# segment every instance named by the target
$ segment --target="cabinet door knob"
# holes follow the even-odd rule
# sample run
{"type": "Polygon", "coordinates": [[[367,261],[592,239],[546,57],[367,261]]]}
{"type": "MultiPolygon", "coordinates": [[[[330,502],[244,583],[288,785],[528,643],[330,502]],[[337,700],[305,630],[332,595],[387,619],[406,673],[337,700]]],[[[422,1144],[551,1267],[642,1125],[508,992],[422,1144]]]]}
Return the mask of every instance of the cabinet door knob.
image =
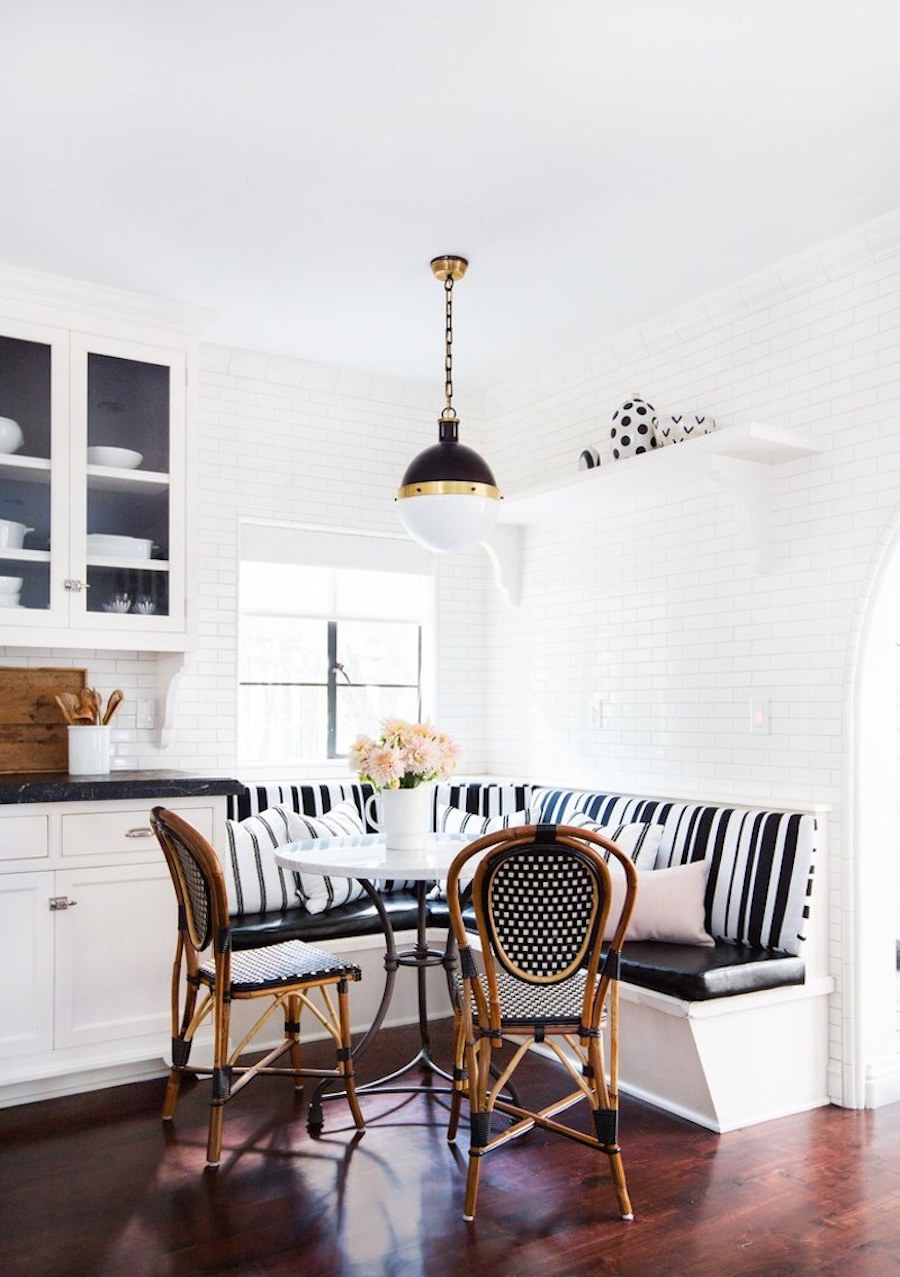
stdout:
{"type": "Polygon", "coordinates": [[[65,579],[63,582],[63,586],[66,591],[77,592],[90,588],[88,583],[75,579],[65,579]]]}
{"type": "Polygon", "coordinates": [[[49,898],[49,907],[50,911],[61,911],[77,905],[77,901],[69,899],[65,896],[58,896],[49,898]]]}
{"type": "Polygon", "coordinates": [[[153,830],[149,827],[136,827],[126,831],[125,837],[130,838],[142,838],[155,836],[153,830]]]}

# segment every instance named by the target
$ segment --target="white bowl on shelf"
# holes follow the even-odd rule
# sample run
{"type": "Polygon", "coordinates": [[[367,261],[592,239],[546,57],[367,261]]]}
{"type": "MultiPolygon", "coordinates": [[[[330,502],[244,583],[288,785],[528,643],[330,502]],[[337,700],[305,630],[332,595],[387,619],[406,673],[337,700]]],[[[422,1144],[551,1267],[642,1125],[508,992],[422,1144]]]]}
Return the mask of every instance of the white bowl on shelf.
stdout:
{"type": "Polygon", "coordinates": [[[0,576],[0,597],[20,593],[23,583],[23,578],[10,576],[0,576]]]}
{"type": "Polygon", "coordinates": [[[0,454],[12,454],[21,447],[24,441],[23,433],[18,423],[13,419],[6,417],[0,417],[0,454]]]}
{"type": "Polygon", "coordinates": [[[126,469],[134,469],[140,466],[143,459],[143,454],[130,449],[112,446],[96,446],[87,448],[87,460],[89,464],[126,469]]]}
{"type": "Polygon", "coordinates": [[[20,593],[18,592],[0,594],[0,609],[5,608],[16,608],[20,606],[20,593]]]}
{"type": "Polygon", "coordinates": [[[153,547],[153,541],[146,539],[107,534],[88,534],[86,538],[88,556],[93,556],[124,559],[150,559],[153,547]]]}

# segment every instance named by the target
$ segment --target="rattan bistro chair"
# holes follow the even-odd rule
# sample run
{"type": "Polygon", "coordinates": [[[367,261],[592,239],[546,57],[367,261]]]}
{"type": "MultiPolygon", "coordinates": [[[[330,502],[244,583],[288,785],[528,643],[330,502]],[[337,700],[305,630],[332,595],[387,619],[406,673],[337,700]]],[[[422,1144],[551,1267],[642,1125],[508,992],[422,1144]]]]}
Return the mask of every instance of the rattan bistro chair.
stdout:
{"type": "Polygon", "coordinates": [[[633,1218],[618,1141],[618,969],[620,949],[635,898],[638,877],[630,858],[604,836],[566,826],[540,825],[512,828],[484,836],[461,850],[450,868],[447,886],[452,925],[459,948],[461,988],[456,1007],[454,1082],[448,1138],[455,1141],[463,1098],[468,1098],[471,1134],[463,1219],[474,1219],[481,1163],[484,1155],[537,1126],[595,1148],[608,1156],[621,1217],[633,1218]],[[575,1081],[575,1089],[539,1111],[526,1109],[503,1093],[508,1080],[530,1048],[541,1042],[552,1050],[563,1067],[564,1091],[575,1081]],[[553,1119],[583,1099],[594,1113],[592,1134],[553,1119]],[[459,889],[472,877],[471,900],[477,925],[478,953],[465,924],[459,889]],[[498,1063],[496,1080],[491,1074],[492,1052],[505,1042],[513,1048],[509,1063],[498,1063]],[[607,859],[623,876],[615,897],[620,901],[610,917],[612,879],[607,859]],[[512,1119],[501,1132],[490,1134],[494,1110],[512,1119]],[[608,1036],[609,1069],[604,1061],[603,1032],[608,1036]],[[604,956],[602,943],[605,929],[612,936],[604,956]]]}
{"type": "Polygon", "coordinates": [[[300,1078],[342,1078],[357,1129],[365,1128],[355,1089],[349,1027],[348,982],[361,978],[359,968],[332,954],[296,940],[245,951],[232,952],[225,883],[219,859],[213,847],[184,819],[159,806],[151,811],[151,824],[166,858],[178,902],[178,938],[172,978],[172,1067],[164,1101],[163,1120],[172,1119],[183,1075],[212,1075],[212,1088],[207,1149],[207,1165],[216,1167],[220,1160],[224,1106],[258,1073],[277,1073],[292,1076],[296,1087],[300,1078]],[[337,1067],[333,1071],[301,1068],[300,1016],[306,1008],[333,1038],[337,1048],[337,1067]],[[284,1040],[254,1064],[237,1064],[252,1040],[279,1008],[284,1016],[284,1040]],[[233,1000],[267,999],[251,1029],[233,1050],[230,1045],[230,1013],[233,1000]],[[190,1067],[188,1061],[195,1032],[211,1016],[214,1030],[213,1067],[190,1067]],[[272,1067],[284,1055],[290,1055],[290,1068],[272,1067]],[[329,993],[332,985],[337,989],[337,1009],[329,993]],[[308,996],[318,989],[321,1006],[308,996]]]}

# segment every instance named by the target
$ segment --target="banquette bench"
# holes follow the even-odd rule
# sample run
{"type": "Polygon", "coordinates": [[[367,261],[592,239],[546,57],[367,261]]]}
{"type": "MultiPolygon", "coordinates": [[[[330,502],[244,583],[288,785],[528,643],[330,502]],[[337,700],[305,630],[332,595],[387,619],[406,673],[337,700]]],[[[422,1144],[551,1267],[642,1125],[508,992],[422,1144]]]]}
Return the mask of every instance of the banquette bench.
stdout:
{"type": "MultiPolygon", "coordinates": [[[[505,820],[566,824],[592,820],[610,835],[625,827],[652,829],[655,854],[647,869],[670,871],[651,882],[677,911],[689,876],[702,869],[700,910],[707,935],[683,937],[690,943],[642,938],[625,942],[622,964],[622,1027],[620,1073],[623,1088],[715,1130],[723,1130],[827,1103],[827,979],[809,977],[803,952],[820,830],[814,814],[475,780],[435,786],[435,817],[439,824],[447,808],[472,814],[472,836],[505,820]]],[[[358,782],[312,782],[250,784],[229,799],[229,846],[223,850],[237,947],[253,947],[291,936],[319,943],[381,936],[381,922],[367,897],[345,900],[347,881],[325,882],[327,898],[312,904],[271,858],[273,842],[317,833],[317,821],[346,809],[367,829],[364,805],[372,787],[358,782]],[[311,823],[302,833],[274,827],[273,815],[288,811],[311,823]]],[[[385,883],[383,898],[396,933],[415,927],[415,896],[408,883],[385,883]]],[[[429,926],[447,928],[447,905],[437,891],[429,906],[429,926]]],[[[640,875],[648,899],[647,874],[640,875]]]]}

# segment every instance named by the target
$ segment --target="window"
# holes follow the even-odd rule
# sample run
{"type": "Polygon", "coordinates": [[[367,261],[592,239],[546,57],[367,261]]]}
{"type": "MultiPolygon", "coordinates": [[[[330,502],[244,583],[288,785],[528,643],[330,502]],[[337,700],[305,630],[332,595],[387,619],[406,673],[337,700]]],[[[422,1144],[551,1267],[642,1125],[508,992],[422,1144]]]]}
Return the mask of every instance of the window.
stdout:
{"type": "Polygon", "coordinates": [[[284,529],[252,529],[242,535],[239,629],[239,760],[246,764],[279,764],[342,758],[358,733],[372,733],[386,715],[421,719],[430,652],[431,578],[429,556],[401,541],[284,529]],[[319,562],[289,561],[299,556],[319,562]]]}

